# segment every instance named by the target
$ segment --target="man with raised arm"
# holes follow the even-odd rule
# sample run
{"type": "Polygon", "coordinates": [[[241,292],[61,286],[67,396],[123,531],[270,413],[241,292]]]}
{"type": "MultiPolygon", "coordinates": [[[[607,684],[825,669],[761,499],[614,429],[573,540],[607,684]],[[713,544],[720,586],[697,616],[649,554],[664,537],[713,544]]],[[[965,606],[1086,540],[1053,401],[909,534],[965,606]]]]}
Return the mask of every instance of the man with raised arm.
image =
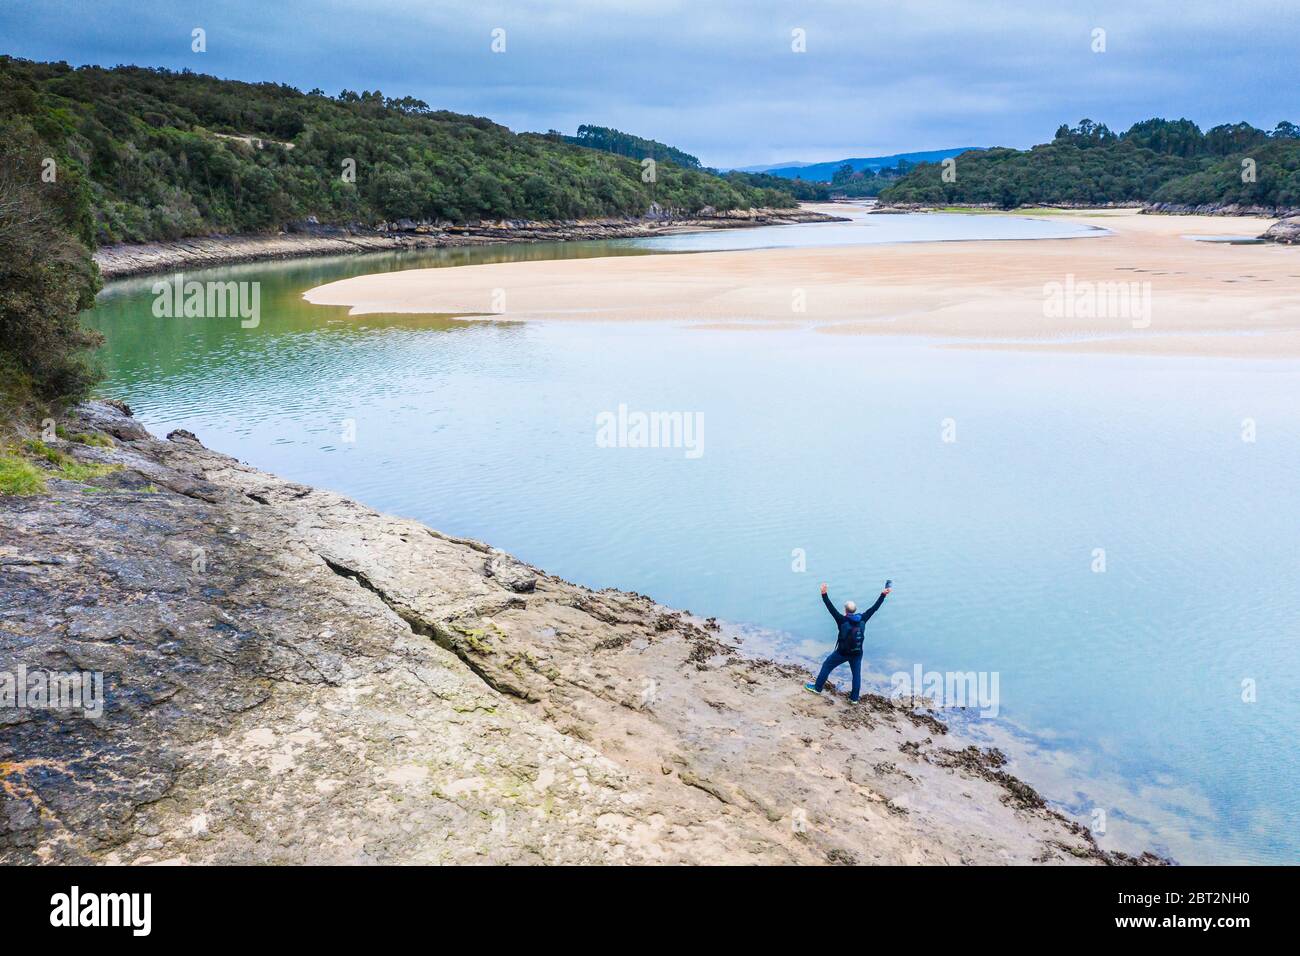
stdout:
{"type": "Polygon", "coordinates": [[[861,685],[861,671],[864,625],[882,605],[891,588],[887,581],[874,606],[859,614],[854,601],[845,602],[843,614],[836,610],[828,595],[828,587],[824,582],[821,586],[822,600],[838,626],[837,646],[825,660],[815,683],[805,683],[805,689],[820,695],[831,672],[841,664],[848,663],[851,670],[852,682],[850,702],[855,703],[859,700],[861,685]]]}

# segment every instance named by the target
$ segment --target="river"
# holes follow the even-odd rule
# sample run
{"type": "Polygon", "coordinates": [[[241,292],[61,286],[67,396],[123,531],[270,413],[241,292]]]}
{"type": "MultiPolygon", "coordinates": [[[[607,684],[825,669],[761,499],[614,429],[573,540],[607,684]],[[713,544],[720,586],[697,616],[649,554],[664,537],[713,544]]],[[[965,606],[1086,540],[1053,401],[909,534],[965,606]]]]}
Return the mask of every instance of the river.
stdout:
{"type": "Polygon", "coordinates": [[[996,675],[996,717],[961,717],[972,733],[1011,752],[1013,770],[1098,833],[1103,847],[1161,849],[1183,862],[1293,862],[1300,857],[1300,762],[1292,738],[1300,717],[1296,448],[1300,446],[1294,363],[1201,358],[1127,357],[939,349],[922,340],[818,335],[787,329],[754,333],[693,328],[690,323],[476,323],[410,315],[356,317],[301,301],[305,289],[348,276],[387,270],[577,256],[668,254],[759,246],[1086,236],[1074,223],[995,216],[855,216],[855,221],[602,242],[523,244],[243,265],[186,274],[186,278],[260,282],[260,322],[248,329],[236,319],[156,318],[151,278],[110,283],[87,320],[106,334],[107,393],[126,400],[154,432],[187,427],[209,445],[288,478],[332,489],[454,534],[484,539],[554,573],[593,587],[627,588],[746,627],[758,646],[811,662],[834,638],[817,587],[829,581],[833,598],[868,603],[890,577],[896,591],[867,629],[868,668],[878,676],[933,671],[996,675]],[[625,415],[678,411],[699,429],[690,448],[602,447],[597,423],[625,415]],[[1268,441],[1242,441],[1244,415],[1267,423],[1268,441]]]}

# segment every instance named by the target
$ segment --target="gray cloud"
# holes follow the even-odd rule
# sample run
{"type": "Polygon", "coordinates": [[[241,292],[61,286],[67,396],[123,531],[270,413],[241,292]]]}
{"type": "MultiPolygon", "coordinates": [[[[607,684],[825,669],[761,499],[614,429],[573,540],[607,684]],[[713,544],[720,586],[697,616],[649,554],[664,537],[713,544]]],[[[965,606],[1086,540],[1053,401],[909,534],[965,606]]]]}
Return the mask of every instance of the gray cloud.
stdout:
{"type": "Polygon", "coordinates": [[[678,145],[714,165],[821,159],[957,145],[1029,145],[1049,139],[1057,124],[1087,116],[1120,128],[1151,115],[1188,116],[1205,126],[1244,119],[1268,128],[1281,119],[1300,120],[1290,68],[1300,34],[1295,3],[1273,0],[1242,6],[1167,0],[1105,0],[1056,6],[1039,2],[854,2],[850,0],[717,2],[556,0],[488,0],[295,3],[239,0],[224,3],[43,0],[0,6],[0,50],[17,56],[107,65],[133,63],[336,91],[345,87],[419,96],[437,107],[484,115],[515,129],[572,131],[580,122],[609,125],[678,145]],[[199,25],[208,33],[208,53],[190,53],[190,30],[199,25]],[[1107,30],[1107,53],[1090,52],[1091,30],[1107,30]],[[491,30],[506,29],[506,53],[490,52],[491,30]],[[791,29],[806,30],[807,53],[791,52],[791,29]]]}

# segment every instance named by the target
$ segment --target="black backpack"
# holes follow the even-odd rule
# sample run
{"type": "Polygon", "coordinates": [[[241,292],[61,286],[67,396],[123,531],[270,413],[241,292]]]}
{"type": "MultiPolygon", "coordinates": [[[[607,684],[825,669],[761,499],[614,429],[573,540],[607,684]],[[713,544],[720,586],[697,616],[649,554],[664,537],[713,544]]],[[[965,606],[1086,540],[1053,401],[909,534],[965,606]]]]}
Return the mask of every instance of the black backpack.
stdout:
{"type": "Polygon", "coordinates": [[[842,654],[850,656],[855,656],[863,651],[864,626],[861,614],[855,613],[846,615],[841,625],[836,649],[842,654]]]}

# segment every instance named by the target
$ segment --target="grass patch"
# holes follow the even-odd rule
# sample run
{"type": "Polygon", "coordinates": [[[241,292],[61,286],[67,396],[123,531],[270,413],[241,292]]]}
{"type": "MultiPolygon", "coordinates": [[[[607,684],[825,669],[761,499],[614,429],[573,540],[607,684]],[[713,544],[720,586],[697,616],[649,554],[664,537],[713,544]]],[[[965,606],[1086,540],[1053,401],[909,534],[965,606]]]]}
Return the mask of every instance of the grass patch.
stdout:
{"type": "Polygon", "coordinates": [[[112,439],[106,435],[95,433],[87,433],[83,432],[75,433],[68,432],[62,425],[57,425],[56,434],[59,438],[76,443],[92,446],[108,448],[115,447],[112,439]]]}
{"type": "Polygon", "coordinates": [[[30,453],[47,461],[56,466],[60,466],[66,461],[73,461],[70,457],[40,440],[30,439],[23,442],[23,447],[30,453]]]}
{"type": "Polygon", "coordinates": [[[120,465],[89,464],[70,461],[60,466],[60,475],[69,480],[82,483],[104,476],[120,469],[120,465]]]}
{"type": "Polygon", "coordinates": [[[120,465],[113,465],[94,463],[82,463],[63,452],[39,440],[29,439],[23,443],[27,451],[47,461],[58,469],[60,477],[79,483],[84,483],[122,469],[120,465]]]}
{"type": "Polygon", "coordinates": [[[24,458],[6,453],[0,453],[0,495],[26,496],[42,493],[46,490],[46,478],[43,472],[24,458]]]}

